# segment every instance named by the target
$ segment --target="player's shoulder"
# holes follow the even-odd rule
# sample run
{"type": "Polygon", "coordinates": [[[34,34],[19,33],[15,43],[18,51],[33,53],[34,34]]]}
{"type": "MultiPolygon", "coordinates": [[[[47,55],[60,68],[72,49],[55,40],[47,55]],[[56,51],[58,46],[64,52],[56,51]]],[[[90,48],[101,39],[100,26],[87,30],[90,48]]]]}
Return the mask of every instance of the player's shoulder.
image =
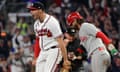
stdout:
{"type": "Polygon", "coordinates": [[[91,26],[89,27],[94,26],[94,24],[86,22],[85,22],[80,26],[84,27],[88,27],[91,26]]]}
{"type": "Polygon", "coordinates": [[[59,23],[58,19],[51,15],[49,15],[50,17],[50,21],[53,23],[59,23]]]}
{"type": "Polygon", "coordinates": [[[94,25],[91,23],[85,22],[81,25],[85,26],[90,25],[94,25]]]}

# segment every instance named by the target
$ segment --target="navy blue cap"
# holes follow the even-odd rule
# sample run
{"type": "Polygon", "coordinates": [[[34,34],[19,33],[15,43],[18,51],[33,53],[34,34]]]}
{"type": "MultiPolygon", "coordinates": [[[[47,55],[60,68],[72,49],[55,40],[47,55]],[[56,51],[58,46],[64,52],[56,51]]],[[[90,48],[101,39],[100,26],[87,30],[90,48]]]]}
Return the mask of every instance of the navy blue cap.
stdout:
{"type": "Polygon", "coordinates": [[[44,4],[40,2],[36,2],[32,3],[30,6],[26,7],[30,10],[33,10],[40,9],[44,10],[44,4]]]}

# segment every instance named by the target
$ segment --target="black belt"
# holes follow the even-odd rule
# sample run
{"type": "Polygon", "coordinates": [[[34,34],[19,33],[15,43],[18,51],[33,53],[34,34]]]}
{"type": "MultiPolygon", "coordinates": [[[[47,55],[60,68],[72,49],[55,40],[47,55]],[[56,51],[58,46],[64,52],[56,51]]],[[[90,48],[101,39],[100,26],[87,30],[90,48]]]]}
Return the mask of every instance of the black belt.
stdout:
{"type": "Polygon", "coordinates": [[[53,46],[49,48],[55,49],[53,48],[58,48],[58,46],[53,46]]]}
{"type": "Polygon", "coordinates": [[[44,50],[45,51],[49,51],[47,50],[58,48],[58,46],[53,46],[49,48],[44,50]]]}

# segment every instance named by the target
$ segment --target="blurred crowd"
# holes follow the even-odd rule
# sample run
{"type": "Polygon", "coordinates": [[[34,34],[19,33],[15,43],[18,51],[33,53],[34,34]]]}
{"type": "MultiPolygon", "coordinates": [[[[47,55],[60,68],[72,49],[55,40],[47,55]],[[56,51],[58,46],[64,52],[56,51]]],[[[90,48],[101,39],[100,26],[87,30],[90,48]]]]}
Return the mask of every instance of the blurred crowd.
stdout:
{"type": "MultiPolygon", "coordinates": [[[[7,14],[10,12],[28,12],[26,8],[27,4],[31,3],[29,2],[39,1],[44,3],[46,8],[46,12],[56,17],[59,21],[61,25],[64,35],[65,33],[66,38],[72,38],[67,36],[66,31],[68,29],[67,33],[69,34],[73,33],[68,31],[71,31],[69,28],[66,23],[66,20],[65,20],[68,14],[73,11],[77,11],[84,17],[86,21],[92,23],[96,26],[102,31],[110,38],[113,40],[113,43],[118,50],[120,51],[120,0],[6,0],[6,4],[5,5],[10,7],[6,7],[6,11],[3,10],[5,9],[0,9],[1,10],[0,13],[0,72],[34,72],[34,69],[31,64],[32,64],[33,55],[34,51],[34,40],[35,38],[33,30],[33,23],[29,23],[26,18],[27,17],[18,17],[16,23],[11,21],[10,20],[6,15],[7,14]],[[19,6],[19,2],[24,4],[23,6],[19,6]],[[13,6],[8,6],[10,5],[9,3],[13,4],[13,6]],[[14,4],[18,4],[17,6],[14,6],[14,4]],[[6,13],[6,14],[4,13],[5,11],[6,13]]],[[[80,50],[81,46],[76,46],[76,40],[74,45],[71,40],[70,44],[66,44],[68,45],[66,46],[69,52],[68,55],[69,59],[73,62],[73,66],[74,68],[78,67],[75,65],[79,65],[78,63],[85,60],[85,55],[81,49],[80,50]],[[73,45],[73,47],[75,47],[77,48],[73,48],[69,45],[73,45]],[[77,62],[76,60],[77,58],[77,62]]],[[[113,58],[112,61],[110,68],[108,71],[109,72],[120,72],[120,59],[118,58],[113,58]]],[[[76,72],[78,71],[74,71],[72,72],[76,72]]]]}

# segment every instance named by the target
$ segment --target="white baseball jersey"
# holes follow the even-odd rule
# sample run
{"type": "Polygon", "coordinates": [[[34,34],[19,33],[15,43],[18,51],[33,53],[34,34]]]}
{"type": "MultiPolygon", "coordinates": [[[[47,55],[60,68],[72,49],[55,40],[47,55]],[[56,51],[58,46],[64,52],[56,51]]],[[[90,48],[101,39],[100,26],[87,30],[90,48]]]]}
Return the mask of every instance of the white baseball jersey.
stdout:
{"type": "Polygon", "coordinates": [[[101,39],[96,37],[96,33],[100,30],[96,28],[93,24],[89,23],[83,23],[80,28],[79,32],[79,36],[81,41],[80,45],[81,43],[86,49],[88,53],[88,58],[92,51],[93,52],[96,48],[100,47],[104,47],[105,49],[105,47],[101,39]]]}
{"type": "Polygon", "coordinates": [[[46,15],[44,22],[40,23],[40,21],[38,20],[35,21],[34,28],[35,31],[37,36],[39,37],[39,45],[41,49],[41,51],[37,59],[36,64],[36,68],[35,72],[55,72],[55,71],[57,67],[57,63],[58,65],[61,59],[62,59],[61,54],[61,50],[58,49],[61,49],[57,47],[52,49],[53,46],[58,46],[58,41],[57,43],[56,37],[60,36],[61,34],[62,36],[62,31],[61,31],[59,22],[52,16],[51,16],[47,14],[46,15]]]}
{"type": "Polygon", "coordinates": [[[40,21],[38,20],[35,21],[34,26],[34,30],[36,34],[36,36],[40,37],[39,38],[39,45],[42,51],[43,50],[47,49],[53,46],[57,46],[58,44],[56,40],[55,39],[56,37],[62,35],[61,29],[60,28],[60,24],[59,23],[54,17],[47,14],[46,15],[44,22],[40,23],[40,21]]]}

